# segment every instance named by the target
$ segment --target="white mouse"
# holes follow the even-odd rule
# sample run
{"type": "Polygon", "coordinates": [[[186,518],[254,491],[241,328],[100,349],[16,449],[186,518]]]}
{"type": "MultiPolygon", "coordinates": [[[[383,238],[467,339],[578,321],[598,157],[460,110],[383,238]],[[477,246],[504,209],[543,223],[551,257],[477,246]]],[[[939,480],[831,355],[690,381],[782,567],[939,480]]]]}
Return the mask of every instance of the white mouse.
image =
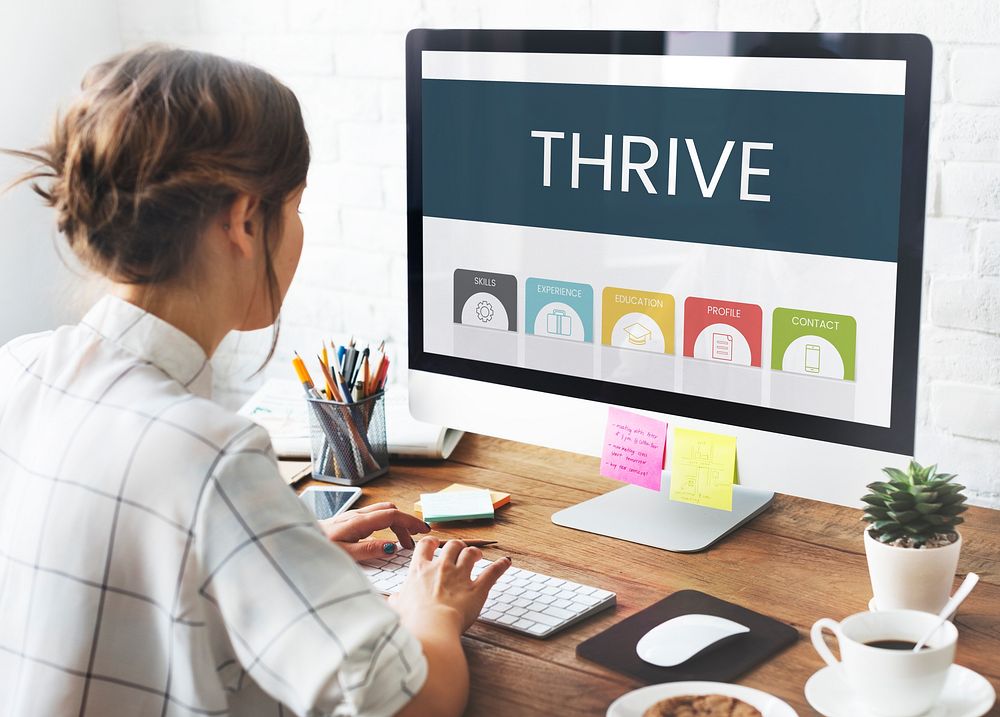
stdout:
{"type": "Polygon", "coordinates": [[[681,664],[720,641],[750,632],[749,628],[736,622],[720,617],[701,614],[686,614],[668,620],[658,625],[645,634],[636,644],[636,652],[641,659],[654,665],[665,667],[673,667],[681,664]]]}

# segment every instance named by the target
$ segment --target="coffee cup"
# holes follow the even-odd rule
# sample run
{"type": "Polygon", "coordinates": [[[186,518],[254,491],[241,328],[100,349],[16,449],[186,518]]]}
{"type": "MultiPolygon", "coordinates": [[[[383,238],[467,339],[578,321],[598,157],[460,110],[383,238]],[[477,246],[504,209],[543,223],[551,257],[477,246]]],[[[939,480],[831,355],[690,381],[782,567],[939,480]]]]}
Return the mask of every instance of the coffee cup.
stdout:
{"type": "Polygon", "coordinates": [[[939,619],[934,615],[914,610],[891,610],[878,612],[863,612],[852,615],[839,622],[826,618],[820,619],[812,626],[811,635],[813,646],[826,663],[840,672],[859,704],[869,711],[882,717],[914,717],[928,711],[939,697],[954,657],[958,631],[952,623],[946,622],[935,632],[921,651],[913,653],[912,648],[939,619]],[[823,630],[829,630],[836,636],[840,654],[839,662],[826,644],[823,630]]]}

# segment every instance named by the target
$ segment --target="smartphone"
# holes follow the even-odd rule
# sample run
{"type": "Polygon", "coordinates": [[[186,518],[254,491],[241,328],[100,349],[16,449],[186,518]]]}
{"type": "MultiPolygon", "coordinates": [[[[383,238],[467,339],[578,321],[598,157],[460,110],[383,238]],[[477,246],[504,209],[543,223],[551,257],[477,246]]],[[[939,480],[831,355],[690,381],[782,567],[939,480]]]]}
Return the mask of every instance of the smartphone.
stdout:
{"type": "Polygon", "coordinates": [[[327,486],[309,486],[299,496],[306,504],[316,517],[321,520],[331,518],[343,512],[356,502],[362,493],[361,488],[355,487],[327,486]]]}
{"type": "Polygon", "coordinates": [[[809,373],[820,373],[820,345],[807,344],[805,348],[805,371],[809,373]]]}

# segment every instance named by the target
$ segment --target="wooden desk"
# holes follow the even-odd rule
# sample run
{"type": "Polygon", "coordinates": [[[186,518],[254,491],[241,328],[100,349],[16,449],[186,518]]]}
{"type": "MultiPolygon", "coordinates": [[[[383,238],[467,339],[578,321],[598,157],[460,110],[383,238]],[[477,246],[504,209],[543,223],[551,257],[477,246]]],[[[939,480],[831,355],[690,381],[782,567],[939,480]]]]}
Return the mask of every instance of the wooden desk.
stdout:
{"type": "MultiPolygon", "coordinates": [[[[818,617],[842,618],[865,609],[871,593],[863,547],[860,511],[779,494],[768,511],[703,554],[677,554],[556,526],[549,519],[558,510],[621,486],[598,475],[599,460],[470,434],[446,463],[393,465],[389,475],[365,486],[362,504],[389,499],[409,512],[421,492],[436,491],[455,481],[505,490],[513,494],[511,505],[500,510],[494,524],[457,531],[435,530],[435,534],[498,539],[501,548],[484,550],[486,557],[512,556],[513,565],[616,591],[619,605],[543,641],[480,624],[474,625],[463,640],[472,671],[472,691],[467,715],[506,716],[604,715],[610,702],[641,683],[576,657],[575,648],[579,643],[675,591],[697,589],[773,616],[799,629],[800,642],[741,678],[739,682],[778,695],[804,716],[816,714],[806,703],[803,692],[805,680],[824,665],[809,642],[808,631],[818,617]]],[[[987,676],[1000,693],[1000,511],[975,508],[968,510],[959,574],[975,570],[983,580],[960,610],[956,623],[960,631],[956,662],[987,676]]],[[[999,705],[988,714],[1000,715],[999,705]]]]}

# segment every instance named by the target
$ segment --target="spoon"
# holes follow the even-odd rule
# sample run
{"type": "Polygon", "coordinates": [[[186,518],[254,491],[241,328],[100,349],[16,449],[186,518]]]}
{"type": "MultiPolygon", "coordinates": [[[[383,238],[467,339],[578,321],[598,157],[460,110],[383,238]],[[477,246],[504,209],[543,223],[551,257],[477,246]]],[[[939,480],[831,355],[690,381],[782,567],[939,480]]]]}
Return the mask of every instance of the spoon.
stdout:
{"type": "Polygon", "coordinates": [[[979,581],[979,576],[974,573],[969,573],[958,589],[941,610],[938,614],[938,619],[932,627],[915,645],[913,652],[920,651],[937,630],[968,596],[979,581]]]}

